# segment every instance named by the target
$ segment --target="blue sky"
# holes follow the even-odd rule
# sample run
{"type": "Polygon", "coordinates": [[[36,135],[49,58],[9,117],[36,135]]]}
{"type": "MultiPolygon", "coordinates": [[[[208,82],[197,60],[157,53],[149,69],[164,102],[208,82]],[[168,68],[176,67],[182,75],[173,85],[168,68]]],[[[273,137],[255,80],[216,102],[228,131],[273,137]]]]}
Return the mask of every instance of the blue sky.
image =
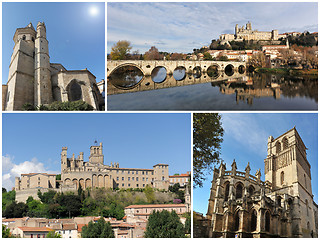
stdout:
{"type": "Polygon", "coordinates": [[[244,25],[250,20],[252,23],[252,28],[261,31],[270,31],[273,29],[278,29],[280,33],[294,31],[302,31],[307,30],[311,32],[317,31],[318,17],[318,7],[317,2],[306,3],[300,2],[262,2],[258,3],[252,2],[230,2],[226,3],[212,2],[199,3],[173,2],[169,3],[161,2],[148,3],[148,2],[133,3],[123,2],[119,3],[115,2],[111,3],[107,3],[107,19],[108,23],[107,36],[107,51],[109,54],[113,44],[120,40],[126,40],[131,41],[133,47],[132,51],[137,50],[142,54],[154,45],[161,51],[178,52],[191,52],[195,48],[200,48],[205,45],[209,45],[212,39],[217,39],[221,33],[234,33],[235,24],[244,25]]]}
{"type": "MultiPolygon", "coordinates": [[[[314,201],[318,203],[318,119],[317,114],[305,113],[295,113],[291,114],[287,113],[276,113],[272,114],[266,113],[261,113],[245,114],[247,113],[233,114],[222,114],[222,122],[225,133],[221,151],[221,157],[227,165],[227,169],[231,170],[231,164],[235,158],[238,171],[244,171],[248,162],[250,162],[251,172],[252,176],[260,167],[262,175],[262,180],[264,180],[264,160],[267,155],[267,140],[269,136],[277,137],[296,126],[296,128],[307,148],[307,158],[311,166],[312,188],[314,196],[314,201]]],[[[193,189],[193,207],[195,211],[203,213],[205,215],[207,212],[208,201],[210,192],[212,178],[212,174],[209,174],[202,188],[193,189]]]]}
{"type": "Polygon", "coordinates": [[[105,78],[105,4],[101,2],[99,3],[56,3],[52,2],[42,3],[38,2],[30,3],[12,3],[4,2],[2,5],[2,45],[2,83],[6,83],[8,79],[8,75],[11,56],[14,46],[13,37],[16,29],[25,27],[31,22],[36,29],[38,21],[45,21],[47,32],[47,38],[49,42],[49,48],[50,62],[55,63],[60,63],[68,70],[80,70],[86,68],[95,75],[98,82],[105,78]],[[92,11],[93,7],[98,11],[92,11]]]}
{"type": "Polygon", "coordinates": [[[89,151],[95,140],[103,143],[104,163],[108,165],[112,162],[118,162],[120,167],[137,168],[151,168],[158,163],[164,163],[169,164],[169,174],[184,173],[191,170],[191,114],[132,114],[88,113],[74,114],[70,113],[56,114],[51,113],[13,114],[3,114],[2,125],[3,142],[2,149],[2,183],[4,187],[11,189],[14,185],[14,178],[22,173],[35,172],[60,173],[60,156],[62,147],[68,147],[68,157],[71,157],[74,152],[77,157],[83,150],[85,161],[88,161],[89,151]]]}

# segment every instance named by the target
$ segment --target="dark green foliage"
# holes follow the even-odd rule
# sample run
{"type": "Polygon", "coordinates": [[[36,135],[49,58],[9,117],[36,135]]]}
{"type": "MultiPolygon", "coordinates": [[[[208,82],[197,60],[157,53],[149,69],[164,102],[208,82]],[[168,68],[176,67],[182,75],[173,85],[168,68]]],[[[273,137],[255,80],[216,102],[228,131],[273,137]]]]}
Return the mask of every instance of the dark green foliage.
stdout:
{"type": "Polygon", "coordinates": [[[169,212],[166,210],[164,210],[160,212],[158,211],[153,211],[153,213],[149,216],[147,226],[145,233],[145,237],[148,238],[181,238],[185,237],[185,229],[183,224],[181,223],[179,218],[175,211],[169,212]]]}
{"type": "Polygon", "coordinates": [[[37,194],[40,199],[42,203],[49,204],[54,202],[54,197],[56,194],[56,192],[52,190],[49,190],[49,191],[42,194],[42,193],[39,189],[37,194]]]}
{"type": "Polygon", "coordinates": [[[119,220],[120,220],[124,217],[125,213],[124,212],[124,208],[119,205],[115,201],[108,206],[108,209],[105,209],[102,211],[102,215],[105,217],[113,217],[119,220]]]}
{"type": "Polygon", "coordinates": [[[181,200],[183,204],[185,202],[185,198],[184,191],[180,190],[180,184],[178,183],[174,184],[173,186],[169,186],[169,191],[174,193],[178,196],[176,197],[181,200]]]}
{"type": "Polygon", "coordinates": [[[202,53],[204,54],[204,58],[202,59],[207,60],[213,60],[213,59],[209,52],[204,52],[206,53],[202,53]]]}
{"type": "Polygon", "coordinates": [[[68,194],[59,194],[57,197],[57,211],[59,211],[59,216],[66,217],[72,217],[79,216],[81,213],[81,208],[82,206],[80,198],[78,195],[68,194]]]}
{"type": "Polygon", "coordinates": [[[36,111],[37,109],[35,106],[30,103],[25,103],[24,105],[23,103],[22,110],[25,111],[36,111]]]}
{"type": "MultiPolygon", "coordinates": [[[[288,40],[290,45],[294,45],[295,44],[299,46],[309,46],[307,47],[317,46],[318,44],[317,40],[314,35],[313,35],[308,32],[306,32],[300,35],[295,37],[293,36],[288,36],[288,40]]],[[[282,40],[282,44],[286,44],[286,39],[282,40]]]]}
{"type": "Polygon", "coordinates": [[[16,193],[15,190],[14,190],[7,192],[3,192],[2,195],[2,207],[3,211],[5,210],[6,206],[15,201],[15,197],[16,193]]]}
{"type": "Polygon", "coordinates": [[[4,217],[9,218],[20,218],[26,216],[28,211],[28,206],[24,203],[20,202],[18,203],[14,201],[15,202],[10,203],[6,208],[3,214],[4,217]]]}
{"type": "Polygon", "coordinates": [[[2,193],[7,193],[7,192],[6,188],[3,188],[2,186],[2,193]]]}
{"type": "Polygon", "coordinates": [[[61,174],[57,174],[56,176],[56,180],[61,180],[61,174]]]}
{"type": "Polygon", "coordinates": [[[82,229],[82,238],[114,238],[114,235],[110,222],[105,222],[104,218],[100,218],[96,223],[93,223],[91,220],[88,225],[84,226],[82,229]]]}
{"type": "Polygon", "coordinates": [[[27,111],[93,111],[94,109],[92,106],[85,102],[81,100],[77,100],[79,101],[65,102],[54,102],[47,106],[42,105],[38,106],[33,106],[32,104],[28,103],[27,103],[22,106],[22,110],[27,111]]]}
{"type": "Polygon", "coordinates": [[[182,216],[186,217],[185,228],[185,233],[187,234],[191,234],[191,213],[189,212],[187,213],[186,213],[182,216]]]}
{"type": "Polygon", "coordinates": [[[85,102],[81,100],[77,101],[69,102],[54,102],[48,106],[48,110],[51,111],[91,111],[95,109],[92,106],[85,102]]]}
{"type": "Polygon", "coordinates": [[[193,116],[193,175],[194,187],[202,187],[202,183],[205,179],[206,172],[211,171],[214,164],[219,163],[221,159],[220,158],[220,152],[221,144],[223,140],[223,135],[224,131],[222,127],[221,116],[217,113],[194,113],[193,116]]]}

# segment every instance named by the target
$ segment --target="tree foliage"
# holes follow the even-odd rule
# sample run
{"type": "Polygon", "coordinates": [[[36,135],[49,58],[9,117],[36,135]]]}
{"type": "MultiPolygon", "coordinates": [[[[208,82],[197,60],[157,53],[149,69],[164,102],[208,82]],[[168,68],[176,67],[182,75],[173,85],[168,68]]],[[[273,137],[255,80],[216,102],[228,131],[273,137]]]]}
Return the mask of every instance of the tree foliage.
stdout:
{"type": "Polygon", "coordinates": [[[11,238],[12,236],[10,232],[10,229],[8,228],[4,225],[2,225],[2,238],[11,238]]]}
{"type": "Polygon", "coordinates": [[[62,238],[62,236],[58,233],[54,231],[50,231],[46,236],[46,238],[62,238]]]}
{"type": "Polygon", "coordinates": [[[153,211],[153,213],[149,216],[147,226],[145,233],[145,237],[148,238],[180,238],[185,237],[185,229],[183,224],[181,223],[179,218],[175,211],[169,212],[166,210],[162,210],[164,211],[153,211]]]}
{"type": "Polygon", "coordinates": [[[220,150],[224,132],[221,121],[221,116],[217,113],[194,113],[193,116],[193,175],[194,187],[202,187],[203,182],[206,178],[205,179],[206,172],[212,170],[213,165],[220,162],[220,150]]]}
{"type": "Polygon", "coordinates": [[[81,100],[77,100],[79,101],[75,101],[69,102],[70,101],[62,102],[54,102],[50,104],[47,106],[42,105],[38,106],[33,106],[32,104],[28,103],[27,103],[22,106],[22,110],[25,111],[92,111],[95,109],[91,105],[81,100]]]}
{"type": "Polygon", "coordinates": [[[20,202],[18,203],[15,201],[8,205],[4,211],[3,216],[7,218],[20,218],[27,215],[28,207],[25,203],[20,202]]]}
{"type": "Polygon", "coordinates": [[[95,223],[94,224],[91,220],[88,225],[84,226],[82,229],[82,238],[113,238],[115,237],[110,222],[106,222],[102,217],[95,223]]]}
{"type": "Polygon", "coordinates": [[[121,40],[114,44],[111,50],[110,57],[113,60],[125,60],[128,56],[132,47],[130,42],[126,40],[121,40]]]}
{"type": "Polygon", "coordinates": [[[145,52],[144,56],[144,60],[163,60],[164,55],[159,53],[158,49],[154,46],[153,46],[146,52],[145,52]]]}

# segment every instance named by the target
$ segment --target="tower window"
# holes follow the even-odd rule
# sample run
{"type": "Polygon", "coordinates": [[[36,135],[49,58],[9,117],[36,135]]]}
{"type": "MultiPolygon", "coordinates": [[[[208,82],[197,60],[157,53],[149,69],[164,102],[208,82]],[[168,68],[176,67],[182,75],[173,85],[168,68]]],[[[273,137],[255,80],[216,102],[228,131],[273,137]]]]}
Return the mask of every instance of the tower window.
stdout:
{"type": "Polygon", "coordinates": [[[254,231],[256,231],[257,223],[257,214],[256,210],[253,210],[251,214],[251,229],[252,233],[254,231]]]}
{"type": "Polygon", "coordinates": [[[307,188],[307,184],[306,175],[304,174],[305,187],[307,188]]]}
{"type": "Polygon", "coordinates": [[[82,98],[82,92],[81,87],[76,81],[72,81],[71,86],[70,84],[68,90],[69,88],[68,100],[70,101],[74,101],[81,100],[82,98]]]}
{"type": "Polygon", "coordinates": [[[24,35],[23,34],[22,40],[26,40],[26,36],[24,35]]]}
{"type": "Polygon", "coordinates": [[[269,232],[270,230],[270,214],[268,210],[265,215],[265,228],[266,232],[269,232]]]}
{"type": "Polygon", "coordinates": [[[229,183],[227,183],[225,189],[225,199],[223,200],[227,201],[228,199],[230,186],[229,183]]]}
{"type": "Polygon", "coordinates": [[[282,141],[283,149],[284,150],[288,148],[288,140],[285,136],[282,141]]]}
{"type": "Polygon", "coordinates": [[[33,36],[32,39],[33,43],[35,41],[33,36]]]}
{"type": "Polygon", "coordinates": [[[276,144],[276,153],[279,153],[281,150],[281,146],[280,142],[277,141],[276,144]]]}
{"type": "Polygon", "coordinates": [[[281,179],[281,185],[285,184],[284,183],[284,171],[282,171],[281,174],[280,179],[281,177],[280,181],[281,179]]]}

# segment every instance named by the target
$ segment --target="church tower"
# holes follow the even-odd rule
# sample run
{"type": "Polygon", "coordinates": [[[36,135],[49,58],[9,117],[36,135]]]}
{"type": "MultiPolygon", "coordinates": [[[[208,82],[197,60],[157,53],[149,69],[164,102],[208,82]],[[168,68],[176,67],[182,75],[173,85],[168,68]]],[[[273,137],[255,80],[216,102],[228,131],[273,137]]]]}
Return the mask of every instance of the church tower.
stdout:
{"type": "Polygon", "coordinates": [[[310,169],[311,167],[307,159],[306,149],[307,149],[302,140],[295,127],[275,139],[271,135],[268,140],[268,155],[264,162],[265,162],[265,180],[270,181],[274,190],[285,188],[291,196],[298,196],[304,192],[312,196],[311,181],[311,174],[310,169]]]}
{"type": "Polygon", "coordinates": [[[99,146],[92,146],[90,147],[90,151],[89,162],[95,164],[102,164],[103,166],[104,162],[104,158],[103,151],[102,144],[101,142],[99,146]]]}
{"type": "Polygon", "coordinates": [[[35,43],[35,57],[34,72],[35,70],[34,79],[35,79],[34,84],[34,105],[50,104],[52,101],[52,92],[51,79],[50,62],[48,46],[48,42],[46,38],[46,28],[44,22],[39,22],[37,25],[37,33],[35,43]]]}
{"type": "Polygon", "coordinates": [[[18,28],[15,33],[13,39],[15,44],[11,58],[11,62],[10,63],[8,81],[7,85],[8,87],[5,101],[4,110],[9,111],[22,109],[23,104],[28,103],[33,104],[34,100],[34,56],[36,32],[31,22],[24,28],[18,28]]]}

